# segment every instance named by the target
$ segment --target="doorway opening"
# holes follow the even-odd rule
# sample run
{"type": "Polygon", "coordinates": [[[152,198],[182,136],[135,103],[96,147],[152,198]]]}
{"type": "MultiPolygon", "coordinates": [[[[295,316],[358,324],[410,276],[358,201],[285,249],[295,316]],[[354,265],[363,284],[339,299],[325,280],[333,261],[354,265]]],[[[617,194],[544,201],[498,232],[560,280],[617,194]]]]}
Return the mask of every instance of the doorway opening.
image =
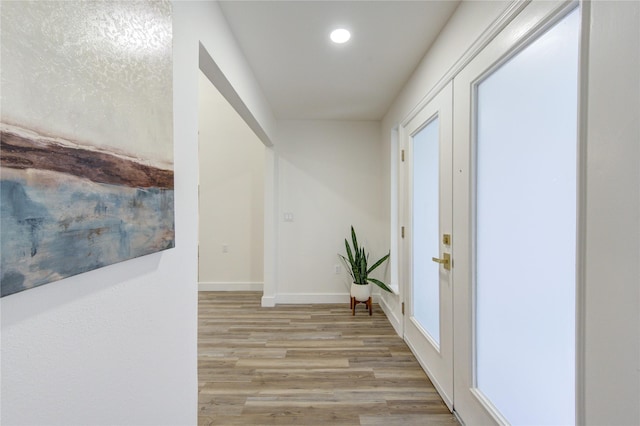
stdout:
{"type": "Polygon", "coordinates": [[[264,180],[265,148],[262,142],[209,79],[200,70],[199,75],[199,250],[198,273],[199,289],[213,291],[262,291],[264,278],[264,180]]]}

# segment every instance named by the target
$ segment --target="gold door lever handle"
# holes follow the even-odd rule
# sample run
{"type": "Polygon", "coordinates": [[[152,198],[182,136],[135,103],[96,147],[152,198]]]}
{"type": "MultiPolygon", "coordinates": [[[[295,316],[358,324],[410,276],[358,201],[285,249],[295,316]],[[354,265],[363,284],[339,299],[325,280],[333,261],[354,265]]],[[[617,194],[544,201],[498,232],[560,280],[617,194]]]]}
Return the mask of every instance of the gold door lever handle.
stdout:
{"type": "Polygon", "coordinates": [[[431,260],[437,263],[442,264],[445,270],[450,270],[451,268],[451,258],[449,253],[443,253],[443,257],[442,259],[434,257],[431,260]]]}

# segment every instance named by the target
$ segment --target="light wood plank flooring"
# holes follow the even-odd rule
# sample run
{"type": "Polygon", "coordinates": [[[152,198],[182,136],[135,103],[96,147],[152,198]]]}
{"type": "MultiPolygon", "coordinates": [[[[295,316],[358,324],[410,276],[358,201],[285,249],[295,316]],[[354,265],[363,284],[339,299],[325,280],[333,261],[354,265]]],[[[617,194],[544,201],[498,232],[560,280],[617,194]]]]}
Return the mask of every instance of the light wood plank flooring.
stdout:
{"type": "Polygon", "coordinates": [[[198,360],[199,390],[199,425],[458,425],[457,421],[444,404],[403,340],[398,337],[379,306],[374,304],[373,316],[369,316],[363,304],[357,306],[356,316],[352,316],[348,303],[328,305],[287,305],[270,308],[260,308],[261,293],[252,292],[199,292],[199,337],[198,360]]]}

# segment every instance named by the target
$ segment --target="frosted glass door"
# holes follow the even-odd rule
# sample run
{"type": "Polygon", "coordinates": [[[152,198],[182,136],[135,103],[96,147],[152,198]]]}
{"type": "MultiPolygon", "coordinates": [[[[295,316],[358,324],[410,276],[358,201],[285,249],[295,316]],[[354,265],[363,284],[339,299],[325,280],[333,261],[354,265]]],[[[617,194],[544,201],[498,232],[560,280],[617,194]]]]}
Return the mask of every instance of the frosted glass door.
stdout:
{"type": "Polygon", "coordinates": [[[440,340],[440,293],[439,288],[440,282],[439,265],[431,261],[432,257],[439,257],[439,121],[437,116],[412,138],[413,148],[413,284],[412,312],[415,319],[432,341],[435,347],[439,348],[440,340]]]}
{"type": "Polygon", "coordinates": [[[576,302],[577,192],[578,66],[580,11],[575,5],[546,2],[533,2],[456,77],[454,100],[456,125],[454,135],[454,229],[456,233],[454,297],[456,357],[455,364],[455,406],[466,424],[575,425],[576,399],[576,302]],[[561,17],[544,26],[553,15],[561,17]]]}
{"type": "Polygon", "coordinates": [[[407,150],[404,168],[408,185],[407,204],[404,210],[409,213],[402,221],[408,225],[404,240],[403,253],[408,253],[409,261],[405,263],[404,275],[408,286],[405,290],[407,307],[404,318],[404,338],[450,409],[453,405],[453,333],[451,269],[432,261],[450,253],[452,246],[451,241],[444,242],[442,236],[451,234],[452,220],[452,84],[448,83],[403,129],[403,143],[407,150]]]}
{"type": "MultiPolygon", "coordinates": [[[[469,216],[461,215],[460,228],[468,221],[469,250],[455,255],[458,264],[470,263],[471,297],[461,294],[462,303],[454,309],[461,314],[456,323],[469,328],[471,347],[463,340],[467,334],[462,330],[460,351],[461,361],[473,367],[469,378],[462,370],[463,380],[455,387],[461,390],[461,412],[465,412],[468,391],[493,419],[515,425],[575,425],[576,396],[575,311],[577,224],[577,145],[579,10],[575,8],[502,60],[504,53],[480,55],[455,82],[468,93],[456,93],[455,101],[460,104],[460,113],[470,115],[471,139],[460,138],[460,171],[464,171],[463,163],[471,164],[471,178],[453,187],[470,200],[469,216]]],[[[462,420],[469,423],[484,422],[481,418],[467,418],[462,420]]],[[[456,273],[464,277],[467,271],[457,267],[456,273]]],[[[464,199],[459,201],[460,211],[465,211],[464,199]]],[[[531,6],[545,8],[551,5],[542,3],[531,6]]]]}
{"type": "Polygon", "coordinates": [[[578,13],[574,12],[559,23],[479,84],[477,90],[476,281],[477,386],[511,424],[573,424],[575,407],[575,322],[577,113],[578,13]]]}

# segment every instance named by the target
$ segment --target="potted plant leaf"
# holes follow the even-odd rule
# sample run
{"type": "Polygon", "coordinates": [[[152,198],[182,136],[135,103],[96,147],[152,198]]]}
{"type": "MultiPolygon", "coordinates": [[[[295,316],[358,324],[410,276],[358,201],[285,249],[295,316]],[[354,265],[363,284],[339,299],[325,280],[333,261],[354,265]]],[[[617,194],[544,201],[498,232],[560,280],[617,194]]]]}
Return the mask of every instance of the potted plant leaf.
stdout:
{"type": "MultiPolygon", "coordinates": [[[[353,248],[350,245],[347,239],[345,239],[346,257],[340,253],[339,256],[344,264],[352,279],[351,292],[351,297],[360,302],[367,302],[371,296],[371,284],[374,284],[386,291],[391,292],[391,289],[384,283],[377,279],[369,277],[369,274],[385,262],[389,258],[390,254],[388,253],[370,266],[368,261],[369,255],[363,246],[359,246],[354,228],[351,225],[351,236],[353,248]]],[[[352,300],[352,308],[354,307],[352,300]]]]}

